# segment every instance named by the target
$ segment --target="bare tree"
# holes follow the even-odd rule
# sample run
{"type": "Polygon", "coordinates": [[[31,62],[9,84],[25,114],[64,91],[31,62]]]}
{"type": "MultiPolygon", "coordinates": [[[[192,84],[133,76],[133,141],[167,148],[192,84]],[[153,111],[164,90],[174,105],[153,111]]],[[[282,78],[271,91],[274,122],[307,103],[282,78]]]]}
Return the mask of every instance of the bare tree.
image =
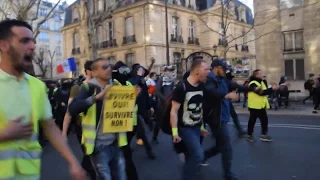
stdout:
{"type": "Polygon", "coordinates": [[[53,59],[55,55],[55,51],[51,52],[50,50],[44,49],[40,49],[38,53],[34,59],[34,63],[38,66],[41,73],[40,75],[41,77],[45,77],[48,71],[49,69],[51,73],[51,79],[53,76],[53,59]]]}
{"type": "Polygon", "coordinates": [[[23,0],[2,0],[2,7],[0,7],[0,12],[2,15],[4,19],[14,18],[16,19],[25,21],[30,23],[34,28],[34,35],[35,39],[39,34],[40,32],[39,30],[42,24],[52,17],[54,13],[54,11],[59,4],[61,0],[58,0],[50,10],[44,17],[39,17],[39,11],[42,0],[31,0],[27,1],[23,0]]]}
{"type": "Polygon", "coordinates": [[[88,27],[89,50],[89,52],[91,59],[95,59],[99,56],[97,52],[99,48],[98,39],[98,27],[103,24],[104,21],[108,19],[112,18],[112,14],[114,9],[122,3],[122,0],[118,1],[114,0],[106,1],[104,1],[103,10],[97,8],[99,4],[98,4],[97,0],[93,0],[89,1],[84,1],[80,10],[81,18],[87,22],[86,26],[88,27]]]}

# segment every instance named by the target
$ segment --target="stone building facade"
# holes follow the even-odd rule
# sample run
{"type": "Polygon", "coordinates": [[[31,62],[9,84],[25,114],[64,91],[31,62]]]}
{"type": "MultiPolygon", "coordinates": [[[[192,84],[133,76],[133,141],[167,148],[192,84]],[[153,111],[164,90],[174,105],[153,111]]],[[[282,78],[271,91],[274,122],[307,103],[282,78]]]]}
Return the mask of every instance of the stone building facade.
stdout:
{"type": "MultiPolygon", "coordinates": [[[[98,56],[108,57],[111,63],[121,60],[128,64],[139,63],[146,66],[151,63],[151,58],[155,58],[156,62],[153,71],[161,72],[161,67],[166,64],[166,37],[165,6],[164,1],[133,0],[125,1],[121,4],[112,5],[111,1],[98,0],[93,2],[95,6],[88,9],[83,8],[84,2],[79,0],[68,8],[66,12],[65,25],[62,30],[64,40],[63,44],[65,51],[65,59],[72,56],[77,59],[80,69],[85,61],[91,58],[90,53],[90,46],[88,36],[87,17],[86,13],[105,13],[109,9],[113,9],[112,18],[107,19],[97,27],[97,35],[95,48],[98,48],[98,56]]],[[[219,25],[221,21],[221,7],[216,1],[208,0],[208,3],[202,4],[195,0],[185,1],[181,0],[168,0],[168,16],[169,46],[170,64],[176,64],[194,52],[203,51],[221,56],[227,51],[227,59],[244,58],[254,57],[255,53],[254,38],[254,30],[251,30],[253,22],[251,10],[247,7],[238,1],[234,1],[229,11],[228,19],[229,25],[227,33],[227,40],[231,41],[227,47],[222,46],[222,37],[216,32],[221,32],[219,25]],[[217,46],[216,51],[212,46],[217,46]],[[247,31],[247,35],[242,35],[247,31]]],[[[78,73],[83,73],[81,68],[78,73]]]]}
{"type": "Polygon", "coordinates": [[[304,81],[308,78],[310,73],[319,74],[320,66],[320,46],[319,42],[320,36],[320,15],[319,11],[320,7],[320,0],[270,0],[266,1],[262,0],[254,0],[255,16],[255,29],[256,37],[261,37],[256,40],[256,58],[257,68],[262,69],[270,82],[279,82],[281,75],[286,75],[291,83],[290,89],[302,91],[301,95],[304,95],[304,81]]]}

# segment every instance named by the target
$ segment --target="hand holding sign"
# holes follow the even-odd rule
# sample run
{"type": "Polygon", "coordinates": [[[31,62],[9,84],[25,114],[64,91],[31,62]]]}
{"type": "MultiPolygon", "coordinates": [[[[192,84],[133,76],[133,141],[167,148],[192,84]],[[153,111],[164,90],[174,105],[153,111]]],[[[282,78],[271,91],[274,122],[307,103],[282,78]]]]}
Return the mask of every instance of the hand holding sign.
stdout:
{"type": "Polygon", "coordinates": [[[103,90],[102,88],[102,91],[95,96],[95,100],[103,100],[106,94],[110,89],[113,85],[112,84],[108,84],[108,86],[107,84],[103,90]]]}

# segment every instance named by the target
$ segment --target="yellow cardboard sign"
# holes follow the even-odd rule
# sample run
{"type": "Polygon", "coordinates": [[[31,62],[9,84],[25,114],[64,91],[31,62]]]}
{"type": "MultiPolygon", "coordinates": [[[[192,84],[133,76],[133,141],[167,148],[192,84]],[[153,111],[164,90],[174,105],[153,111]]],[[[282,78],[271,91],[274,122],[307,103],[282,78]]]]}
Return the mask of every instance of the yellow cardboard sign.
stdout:
{"type": "Polygon", "coordinates": [[[136,92],[136,87],[132,86],[114,86],[107,92],[104,106],[103,123],[103,133],[108,133],[127,132],[133,130],[133,121],[135,112],[136,92]]]}

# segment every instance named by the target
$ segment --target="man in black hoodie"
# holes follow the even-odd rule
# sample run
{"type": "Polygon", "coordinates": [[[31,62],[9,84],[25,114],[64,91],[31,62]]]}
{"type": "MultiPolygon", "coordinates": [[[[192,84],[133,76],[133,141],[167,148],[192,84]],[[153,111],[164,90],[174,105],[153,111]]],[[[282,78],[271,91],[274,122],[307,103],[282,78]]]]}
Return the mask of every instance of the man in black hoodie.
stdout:
{"type": "Polygon", "coordinates": [[[153,152],[150,144],[146,136],[145,131],[143,125],[143,120],[147,123],[151,129],[152,127],[152,123],[150,119],[149,112],[152,113],[154,112],[153,107],[152,109],[151,105],[148,92],[148,88],[145,81],[144,77],[146,70],[143,66],[139,65],[136,65],[132,67],[131,79],[130,77],[129,82],[133,85],[137,85],[141,88],[141,92],[137,98],[136,103],[137,101],[138,107],[138,122],[137,127],[138,125],[137,134],[138,142],[143,140],[143,143],[146,149],[147,154],[150,159],[155,159],[155,156],[153,152]]]}

